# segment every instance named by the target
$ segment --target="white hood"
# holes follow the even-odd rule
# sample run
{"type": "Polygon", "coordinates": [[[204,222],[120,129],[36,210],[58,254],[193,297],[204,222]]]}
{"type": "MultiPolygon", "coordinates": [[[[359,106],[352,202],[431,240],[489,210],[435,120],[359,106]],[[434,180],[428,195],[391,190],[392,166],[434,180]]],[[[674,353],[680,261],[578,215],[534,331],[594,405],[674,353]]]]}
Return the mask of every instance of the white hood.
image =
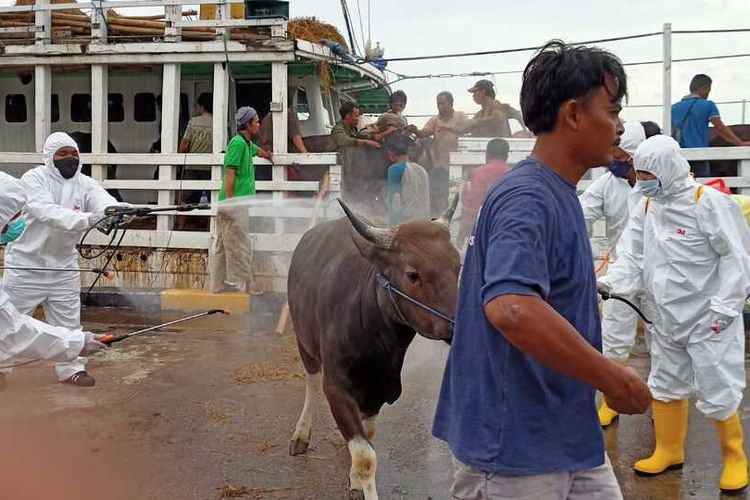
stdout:
{"type": "MultiPolygon", "coordinates": [[[[56,179],[65,180],[54,165],[53,160],[54,153],[62,147],[73,147],[80,153],[77,143],[67,134],[63,132],[53,132],[46,140],[43,147],[43,159],[44,165],[51,169],[54,173],[56,179]]],[[[80,174],[81,164],[79,159],[78,169],[76,175],[80,174]]]]}
{"type": "Polygon", "coordinates": [[[0,192],[3,194],[0,197],[0,227],[4,226],[12,217],[22,209],[26,202],[26,191],[21,180],[15,178],[3,172],[0,172],[0,192]]]}
{"type": "Polygon", "coordinates": [[[693,187],[697,183],[691,178],[689,164],[681,154],[679,144],[672,138],[665,135],[656,135],[642,142],[635,152],[634,159],[634,168],[638,171],[644,171],[652,174],[658,178],[661,184],[661,191],[659,197],[672,195],[693,187]]]}
{"type": "Polygon", "coordinates": [[[645,130],[644,129],[640,122],[627,122],[623,124],[624,128],[623,134],[621,135],[619,147],[631,156],[633,156],[639,145],[646,140],[645,130]]]}

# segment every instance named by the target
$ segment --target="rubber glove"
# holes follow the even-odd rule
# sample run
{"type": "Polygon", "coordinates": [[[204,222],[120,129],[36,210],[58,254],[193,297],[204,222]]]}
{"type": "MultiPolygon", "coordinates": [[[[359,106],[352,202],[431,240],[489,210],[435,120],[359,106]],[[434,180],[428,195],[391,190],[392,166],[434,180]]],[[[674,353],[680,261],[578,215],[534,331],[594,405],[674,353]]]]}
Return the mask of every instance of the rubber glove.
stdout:
{"type": "Polygon", "coordinates": [[[90,332],[84,332],[85,337],[83,349],[81,351],[80,356],[86,357],[94,354],[108,347],[107,345],[97,340],[104,335],[97,335],[90,332]]]}
{"type": "Polygon", "coordinates": [[[10,221],[6,226],[6,230],[0,234],[0,243],[9,243],[15,241],[23,232],[25,228],[25,219],[21,218],[17,218],[10,221]]]}
{"type": "Polygon", "coordinates": [[[715,333],[719,333],[724,330],[732,324],[735,318],[721,314],[717,313],[712,313],[711,322],[711,330],[715,333]]]}

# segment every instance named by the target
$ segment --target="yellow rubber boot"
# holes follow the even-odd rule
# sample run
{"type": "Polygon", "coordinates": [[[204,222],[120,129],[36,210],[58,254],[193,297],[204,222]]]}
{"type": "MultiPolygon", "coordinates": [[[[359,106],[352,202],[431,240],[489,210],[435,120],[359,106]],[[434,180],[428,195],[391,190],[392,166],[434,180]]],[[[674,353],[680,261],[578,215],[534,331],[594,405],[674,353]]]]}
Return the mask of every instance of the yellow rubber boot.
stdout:
{"type": "Polygon", "coordinates": [[[736,412],[732,417],[723,421],[717,421],[715,424],[719,437],[723,460],[723,468],[720,480],[720,487],[722,492],[730,494],[739,493],[748,485],[748,462],[743,447],[743,429],[739,416],[736,412]]]}
{"type": "Polygon", "coordinates": [[[652,455],[648,458],[637,461],[633,467],[637,474],[649,476],[659,474],[668,470],[682,468],[684,460],[684,445],[687,432],[688,416],[688,400],[680,400],[668,402],[653,400],[652,404],[655,439],[655,449],[652,455]]]}
{"type": "Polygon", "coordinates": [[[606,401],[606,399],[602,394],[601,399],[601,403],[598,410],[598,414],[600,423],[602,427],[607,427],[613,423],[615,419],[619,416],[618,412],[609,407],[606,401]]]}

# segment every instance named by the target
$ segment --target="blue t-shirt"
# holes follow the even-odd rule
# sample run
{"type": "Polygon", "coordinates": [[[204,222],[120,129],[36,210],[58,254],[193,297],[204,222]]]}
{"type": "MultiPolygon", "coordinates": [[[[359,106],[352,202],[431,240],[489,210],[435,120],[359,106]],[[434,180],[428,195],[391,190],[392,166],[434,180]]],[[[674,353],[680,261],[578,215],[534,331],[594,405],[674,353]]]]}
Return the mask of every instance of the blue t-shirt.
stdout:
{"type": "Polygon", "coordinates": [[[434,436],[447,442],[458,460],[482,470],[509,475],[526,475],[593,468],[604,463],[603,437],[595,406],[595,390],[539,363],[513,346],[488,322],[483,307],[498,296],[509,294],[539,296],[571,323],[588,343],[601,352],[601,331],[592,254],[582,210],[574,186],[533,158],[524,160],[492,187],[481,208],[463,265],[455,332],[445,371],[433,429],[434,436]]]}
{"type": "Polygon", "coordinates": [[[404,172],[406,168],[406,162],[400,162],[391,165],[388,170],[387,199],[386,198],[388,217],[388,224],[392,226],[398,225],[403,222],[403,215],[401,210],[393,206],[393,195],[402,193],[402,184],[404,172]]]}
{"type": "Polygon", "coordinates": [[[681,146],[686,148],[709,147],[708,125],[711,118],[720,116],[718,108],[713,101],[690,95],[685,97],[680,101],[672,105],[671,110],[671,122],[672,130],[677,128],[684,122],[682,126],[682,137],[681,146]]]}

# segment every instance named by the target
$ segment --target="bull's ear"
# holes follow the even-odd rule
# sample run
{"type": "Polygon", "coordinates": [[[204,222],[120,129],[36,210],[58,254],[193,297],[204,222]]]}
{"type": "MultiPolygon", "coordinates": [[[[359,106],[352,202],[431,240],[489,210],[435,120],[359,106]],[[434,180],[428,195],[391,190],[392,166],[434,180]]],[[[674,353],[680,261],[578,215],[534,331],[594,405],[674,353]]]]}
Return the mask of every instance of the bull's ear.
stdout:
{"type": "Polygon", "coordinates": [[[361,236],[370,243],[380,248],[387,250],[391,248],[395,234],[395,230],[391,228],[380,228],[373,225],[368,222],[362,217],[352,212],[346,204],[340,198],[338,200],[352,226],[357,232],[361,236]]]}
{"type": "Polygon", "coordinates": [[[459,198],[457,193],[453,198],[449,206],[443,214],[438,218],[432,221],[439,224],[447,229],[450,229],[450,223],[454,214],[458,204],[459,198]]]}

